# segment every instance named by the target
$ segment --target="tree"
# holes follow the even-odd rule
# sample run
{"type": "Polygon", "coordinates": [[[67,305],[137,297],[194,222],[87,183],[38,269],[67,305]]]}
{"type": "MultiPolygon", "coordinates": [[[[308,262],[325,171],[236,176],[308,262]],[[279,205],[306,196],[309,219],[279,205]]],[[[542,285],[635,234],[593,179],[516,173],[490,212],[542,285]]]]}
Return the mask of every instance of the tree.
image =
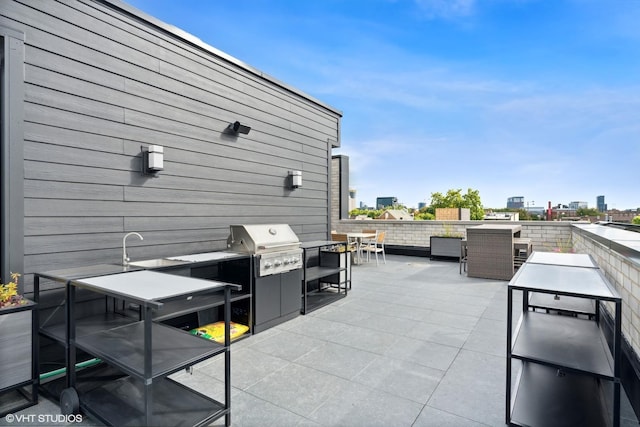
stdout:
{"type": "Polygon", "coordinates": [[[414,216],[414,220],[434,220],[436,216],[430,213],[425,210],[424,213],[421,208],[421,210],[415,213],[414,216]]]}
{"type": "Polygon", "coordinates": [[[632,219],[632,223],[635,224],[636,224],[640,225],[640,215],[637,216],[636,216],[632,219]]]}
{"type": "Polygon", "coordinates": [[[467,193],[462,195],[462,189],[451,189],[447,191],[446,195],[436,192],[431,194],[431,206],[433,209],[438,208],[470,208],[470,218],[473,220],[481,220],[484,216],[484,210],[482,206],[479,191],[468,188],[467,193]]]}
{"type": "Polygon", "coordinates": [[[600,213],[596,208],[578,208],[576,211],[576,215],[582,217],[597,217],[601,215],[601,211],[600,213]]]}
{"type": "Polygon", "coordinates": [[[354,209],[349,212],[350,217],[355,217],[360,215],[364,215],[371,218],[375,218],[379,216],[381,212],[380,210],[366,209],[360,209],[356,208],[358,209],[354,209]]]}

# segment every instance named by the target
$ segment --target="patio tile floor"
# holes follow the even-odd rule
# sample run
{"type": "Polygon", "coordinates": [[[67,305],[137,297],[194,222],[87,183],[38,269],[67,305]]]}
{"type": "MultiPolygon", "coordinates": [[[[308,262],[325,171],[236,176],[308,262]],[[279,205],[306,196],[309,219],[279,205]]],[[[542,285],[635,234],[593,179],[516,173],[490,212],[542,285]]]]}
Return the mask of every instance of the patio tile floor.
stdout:
{"type": "MultiPolygon", "coordinates": [[[[459,274],[457,262],[389,255],[386,264],[367,263],[353,267],[353,286],[347,297],[323,308],[232,344],[232,426],[373,426],[390,427],[465,426],[504,426],[506,319],[506,282],[471,278],[459,274]]],[[[192,374],[184,372],[173,374],[173,378],[217,399],[223,399],[223,361],[218,356],[195,366],[192,374]]],[[[624,394],[622,412],[624,426],[639,425],[624,394]]],[[[57,413],[53,403],[42,398],[42,403],[22,413],[57,413]]],[[[95,425],[89,418],[79,425],[95,425]]],[[[219,420],[212,425],[224,425],[224,420],[219,420]]],[[[8,425],[4,419],[0,419],[0,425],[8,425]]]]}

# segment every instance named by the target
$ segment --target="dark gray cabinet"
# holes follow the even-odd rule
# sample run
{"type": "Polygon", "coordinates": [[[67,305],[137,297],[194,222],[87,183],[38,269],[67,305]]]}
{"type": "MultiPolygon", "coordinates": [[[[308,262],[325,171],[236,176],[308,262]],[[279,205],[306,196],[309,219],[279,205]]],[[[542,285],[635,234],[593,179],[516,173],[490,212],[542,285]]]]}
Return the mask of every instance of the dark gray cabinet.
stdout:
{"type": "Polygon", "coordinates": [[[462,237],[430,236],[430,256],[432,260],[435,257],[452,257],[459,258],[461,254],[461,245],[462,237]]]}
{"type": "Polygon", "coordinates": [[[507,330],[506,409],[506,424],[520,426],[595,426],[620,425],[620,356],[621,330],[621,299],[599,268],[576,266],[574,254],[559,254],[544,258],[554,263],[525,262],[508,285],[507,330]],[[546,300],[540,295],[550,295],[549,301],[564,300],[568,298],[583,300],[596,306],[595,313],[571,312],[565,304],[560,308],[554,304],[545,307],[539,302],[546,300]],[[607,342],[600,325],[601,317],[600,306],[605,303],[611,307],[615,326],[611,344],[607,342]],[[522,311],[517,324],[513,323],[513,300],[515,291],[522,291],[522,311]],[[512,368],[520,367],[512,386],[512,368]],[[538,301],[535,306],[529,305],[532,297],[538,301]]]}
{"type": "Polygon", "coordinates": [[[37,304],[28,300],[24,305],[0,309],[0,417],[15,412],[38,403],[38,384],[37,347],[38,343],[37,324],[37,304]]]}
{"type": "Polygon", "coordinates": [[[265,330],[296,317],[300,314],[301,305],[299,288],[301,277],[301,270],[298,269],[283,273],[258,277],[255,280],[253,299],[254,333],[257,333],[265,330]]]}
{"type": "MultiPolygon", "coordinates": [[[[217,252],[184,256],[174,258],[184,258],[191,261],[186,265],[175,266],[154,270],[170,274],[224,282],[239,285],[238,289],[232,290],[231,297],[231,321],[250,327],[248,335],[253,332],[253,309],[252,304],[253,290],[252,271],[251,267],[252,259],[248,254],[222,252],[217,252]]],[[[190,329],[222,320],[224,316],[224,308],[221,295],[210,295],[186,300],[174,301],[166,303],[154,313],[154,320],[161,321],[182,329],[190,329]]]]}

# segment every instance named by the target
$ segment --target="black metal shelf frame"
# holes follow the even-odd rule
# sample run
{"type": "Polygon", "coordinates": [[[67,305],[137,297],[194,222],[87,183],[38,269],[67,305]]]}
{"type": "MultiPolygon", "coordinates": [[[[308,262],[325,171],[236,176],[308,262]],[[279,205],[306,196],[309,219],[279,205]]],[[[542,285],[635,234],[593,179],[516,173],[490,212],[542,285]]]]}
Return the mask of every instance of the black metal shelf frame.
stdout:
{"type": "Polygon", "coordinates": [[[507,313],[506,420],[507,425],[528,426],[583,425],[587,426],[620,425],[620,392],[621,298],[598,268],[563,265],[560,256],[557,264],[539,264],[526,262],[508,284],[507,313]],[[600,304],[607,302],[613,305],[615,324],[613,342],[609,346],[600,327],[600,304]],[[514,291],[522,291],[522,314],[515,329],[513,323],[513,305],[514,291]],[[522,367],[512,388],[512,372],[513,360],[518,360],[522,367]],[[556,294],[576,304],[559,308],[555,301],[556,294]],[[562,314],[550,314],[533,311],[538,307],[562,314]],[[585,301],[592,301],[594,310],[585,310],[585,301]],[[536,303],[531,304],[531,295],[536,295],[536,303]],[[580,318],[580,314],[588,314],[589,318],[580,318]]]}
{"type": "MultiPolygon", "coordinates": [[[[88,275],[83,271],[76,274],[68,270],[66,275],[43,273],[34,275],[34,293],[38,295],[40,277],[64,283],[66,291],[65,314],[66,321],[64,325],[49,325],[41,329],[42,334],[62,343],[65,347],[66,363],[66,389],[80,390],[79,407],[107,425],[127,425],[133,421],[138,425],[174,425],[178,422],[193,425],[206,425],[221,416],[225,416],[225,425],[230,426],[230,404],[231,398],[230,375],[230,353],[231,289],[238,290],[240,286],[221,282],[211,283],[211,289],[195,293],[194,299],[202,298],[202,304],[194,304],[190,307],[194,310],[220,305],[224,307],[225,345],[197,337],[186,332],[157,323],[156,311],[166,305],[159,301],[130,298],[117,292],[104,292],[107,298],[123,299],[140,305],[139,319],[113,313],[109,313],[77,319],[75,314],[76,292],[77,288],[92,288],[79,280],[88,275]],[[225,402],[219,402],[166,378],[165,376],[223,352],[225,353],[225,402]],[[84,391],[77,387],[76,350],[82,350],[100,359],[121,372],[120,378],[101,382],[99,386],[84,391]],[[178,421],[167,414],[167,408],[173,407],[177,410],[181,417],[178,421]],[[122,418],[121,413],[126,413],[128,418],[122,418]],[[184,404],[176,404],[178,399],[184,404]]],[[[183,305],[179,311],[163,313],[163,319],[180,316],[186,309],[183,305]]],[[[167,305],[171,305],[180,298],[169,298],[167,305]]],[[[123,272],[118,266],[114,274],[123,272]]],[[[91,290],[101,293],[100,288],[91,290]]]]}
{"type": "Polygon", "coordinates": [[[306,314],[347,296],[349,285],[350,272],[351,264],[345,262],[347,266],[341,266],[341,257],[351,256],[350,252],[346,251],[346,242],[328,241],[315,241],[313,242],[303,242],[301,246],[303,250],[302,299],[302,306],[301,313],[306,314]],[[321,286],[322,279],[328,279],[337,276],[337,282],[336,286],[321,286]],[[323,250],[338,246],[345,246],[345,252],[328,252],[323,255],[323,250]],[[309,283],[317,281],[318,285],[317,289],[309,289],[309,283]],[[335,255],[335,259],[329,260],[327,255],[335,255]],[[341,280],[340,275],[345,273],[345,279],[341,280]]]}

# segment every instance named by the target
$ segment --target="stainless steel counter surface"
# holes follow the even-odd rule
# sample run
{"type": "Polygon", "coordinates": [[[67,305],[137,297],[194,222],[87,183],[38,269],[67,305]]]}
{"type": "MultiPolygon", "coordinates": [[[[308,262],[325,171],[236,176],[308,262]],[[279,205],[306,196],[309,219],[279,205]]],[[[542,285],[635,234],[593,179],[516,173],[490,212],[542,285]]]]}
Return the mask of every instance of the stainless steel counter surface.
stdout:
{"type": "Polygon", "coordinates": [[[167,257],[166,259],[177,261],[183,261],[195,263],[196,262],[202,262],[222,260],[247,257],[247,254],[229,251],[216,251],[210,252],[193,254],[167,257]]]}
{"type": "Polygon", "coordinates": [[[132,266],[124,266],[117,264],[97,264],[88,266],[76,267],[46,271],[47,272],[37,273],[40,277],[64,282],[75,279],[115,274],[126,272],[142,270],[141,268],[132,266]]]}
{"type": "Polygon", "coordinates": [[[146,270],[141,271],[127,272],[115,275],[91,277],[71,281],[75,286],[97,291],[107,295],[124,298],[142,303],[159,302],[163,300],[192,295],[223,288],[228,283],[162,273],[146,270]]]}
{"type": "Polygon", "coordinates": [[[540,252],[534,251],[530,258],[526,261],[530,263],[542,264],[559,265],[580,267],[599,268],[591,256],[587,254],[568,253],[548,252],[540,252]]]}
{"type": "Polygon", "coordinates": [[[538,264],[525,262],[510,282],[508,286],[518,289],[537,292],[546,292],[566,295],[609,300],[620,299],[619,294],[606,279],[599,268],[577,267],[562,265],[538,264]]]}

